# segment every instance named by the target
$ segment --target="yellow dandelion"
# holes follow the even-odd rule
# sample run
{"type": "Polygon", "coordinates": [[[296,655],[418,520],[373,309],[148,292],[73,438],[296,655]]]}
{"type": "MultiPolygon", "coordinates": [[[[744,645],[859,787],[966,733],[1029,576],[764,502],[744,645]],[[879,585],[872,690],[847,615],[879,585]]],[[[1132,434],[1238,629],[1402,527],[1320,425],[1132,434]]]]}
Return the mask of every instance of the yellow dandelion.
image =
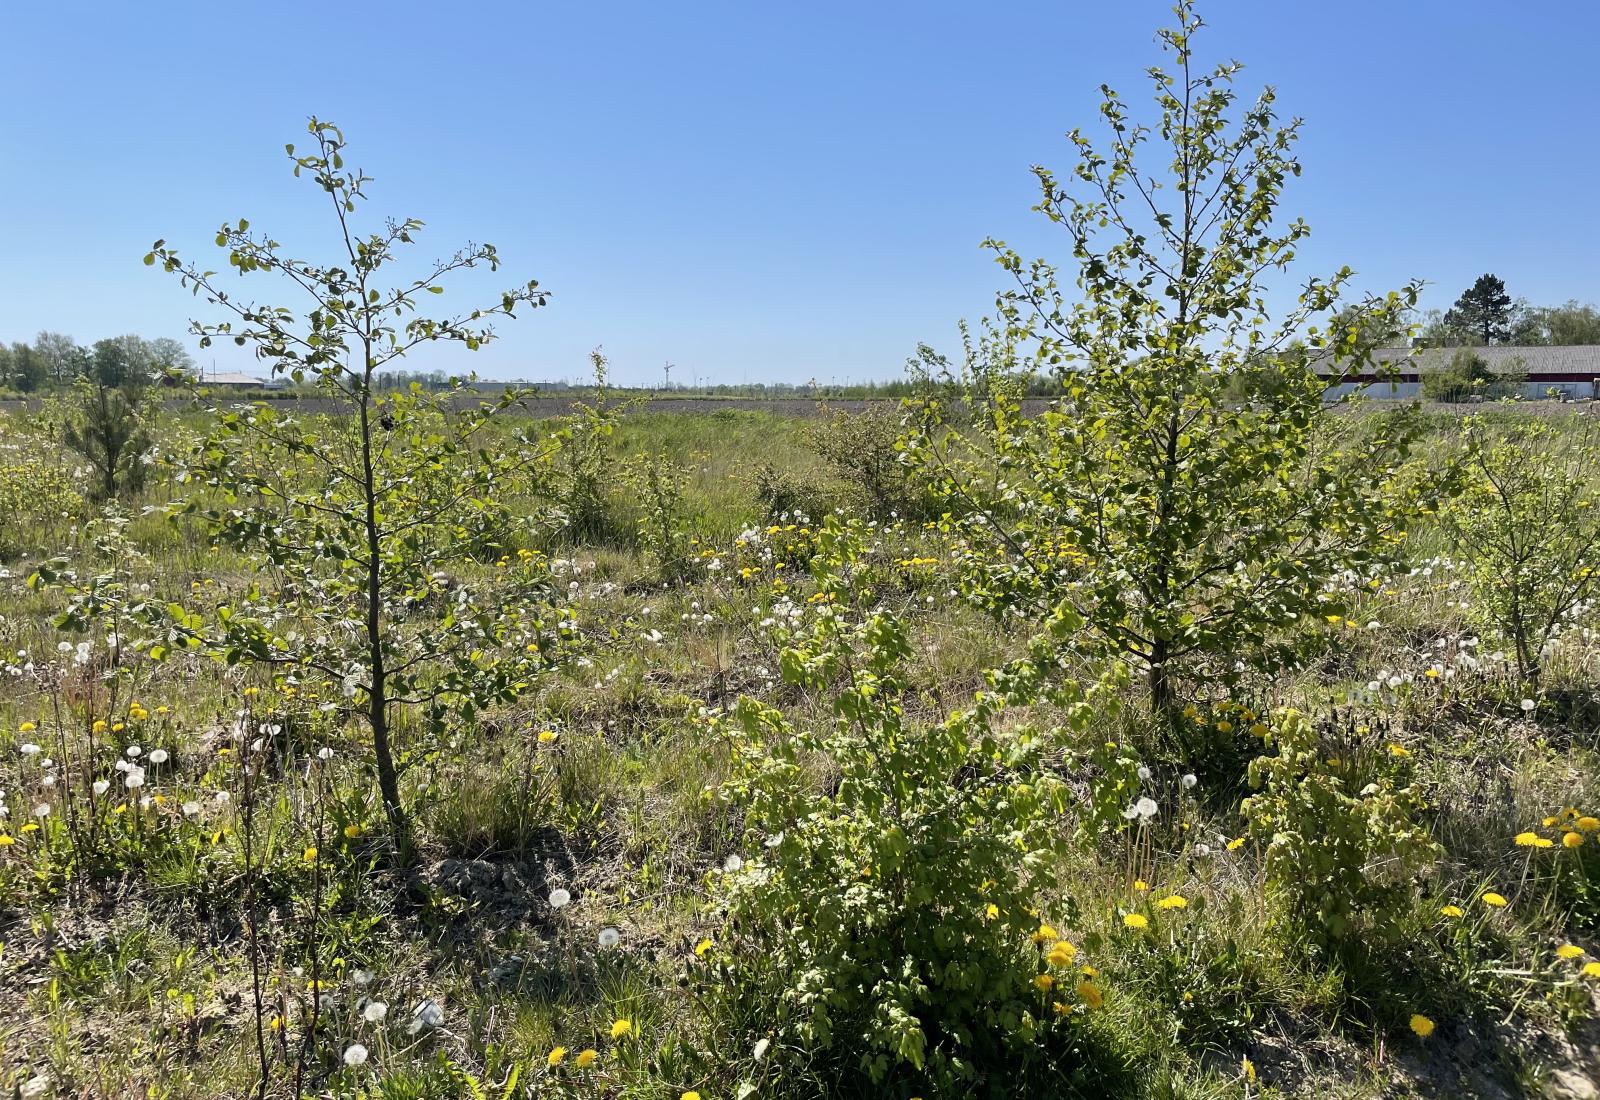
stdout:
{"type": "Polygon", "coordinates": [[[1398,744],[1390,744],[1387,746],[1389,754],[1396,758],[1400,758],[1409,757],[1411,754],[1410,750],[1403,746],[1398,744]]]}
{"type": "Polygon", "coordinates": [[[689,1090],[682,1093],[680,1100],[701,1100],[701,1096],[697,1091],[689,1090]]]}
{"type": "Polygon", "coordinates": [[[1555,953],[1559,959],[1570,960],[1583,957],[1585,953],[1583,949],[1571,944],[1566,944],[1557,948],[1555,953]]]}
{"type": "Polygon", "coordinates": [[[1542,824],[1546,827],[1552,827],[1559,822],[1560,818],[1556,816],[1548,816],[1542,819],[1542,824]]]}
{"type": "Polygon", "coordinates": [[[612,1039],[619,1039],[627,1035],[631,1032],[633,1027],[631,1019],[619,1018],[614,1021],[610,1029],[610,1035],[612,1039]]]}
{"type": "Polygon", "coordinates": [[[0,847],[7,847],[15,844],[15,838],[8,834],[0,833],[0,847]]]}
{"type": "Polygon", "coordinates": [[[1145,930],[1148,926],[1148,921],[1146,917],[1141,914],[1135,913],[1131,913],[1124,916],[1123,921],[1124,925],[1128,928],[1136,930],[1145,930]]]}
{"type": "Polygon", "coordinates": [[[1032,983],[1042,992],[1048,992],[1054,988],[1055,980],[1053,976],[1047,973],[1042,973],[1035,976],[1032,983]]]}
{"type": "Polygon", "coordinates": [[[1539,839],[1537,834],[1531,831],[1526,831],[1518,834],[1514,839],[1514,843],[1519,846],[1530,847],[1535,847],[1539,839]]]}
{"type": "Polygon", "coordinates": [[[1265,738],[1270,732],[1269,728],[1265,723],[1256,722],[1248,729],[1251,734],[1259,738],[1265,738]]]}
{"type": "Polygon", "coordinates": [[[547,1065],[551,1067],[559,1066],[565,1058],[568,1049],[563,1046],[556,1046],[551,1050],[547,1056],[547,1065]]]}
{"type": "Polygon", "coordinates": [[[537,738],[540,744],[547,744],[556,740],[558,736],[554,731],[548,730],[543,730],[538,733],[537,738]]]}
{"type": "Polygon", "coordinates": [[[1179,909],[1185,908],[1188,903],[1186,898],[1181,895],[1174,894],[1163,898],[1157,901],[1157,907],[1164,910],[1179,909]]]}
{"type": "Polygon", "coordinates": [[[1460,907],[1452,904],[1441,907],[1440,912],[1441,915],[1449,918],[1460,918],[1465,914],[1460,907]]]}
{"type": "Polygon", "coordinates": [[[1410,1029],[1420,1038],[1426,1039],[1433,1033],[1435,1026],[1434,1022],[1426,1016],[1419,1014],[1412,1014],[1409,1023],[1410,1029]]]}
{"type": "Polygon", "coordinates": [[[318,850],[315,846],[310,846],[305,849],[303,856],[304,861],[311,862],[317,858],[318,850]]]}
{"type": "Polygon", "coordinates": [[[1093,983],[1087,980],[1082,980],[1076,987],[1077,996],[1085,1005],[1092,1009],[1100,1008],[1103,1003],[1103,994],[1093,983]]]}
{"type": "Polygon", "coordinates": [[[575,1056],[574,1061],[574,1065],[579,1068],[586,1068],[593,1064],[599,1055],[596,1050],[592,1048],[587,1048],[575,1056]]]}
{"type": "Polygon", "coordinates": [[[1498,893],[1490,891],[1480,895],[1480,900],[1486,905],[1495,908],[1502,908],[1506,906],[1507,902],[1506,898],[1498,893]]]}
{"type": "Polygon", "coordinates": [[[1143,879],[1137,879],[1133,884],[1133,890],[1136,892],[1143,893],[1149,890],[1148,884],[1143,879]]]}
{"type": "Polygon", "coordinates": [[[711,950],[713,946],[713,941],[709,938],[704,938],[694,947],[694,954],[700,958],[704,958],[711,950]]]}
{"type": "Polygon", "coordinates": [[[1257,1076],[1255,1066],[1248,1056],[1243,1056],[1241,1062],[1241,1070],[1247,1082],[1252,1083],[1256,1082],[1257,1076]]]}
{"type": "Polygon", "coordinates": [[[985,915],[986,919],[991,920],[997,919],[1000,914],[1000,909],[995,903],[989,903],[985,909],[985,915]]]}
{"type": "Polygon", "coordinates": [[[1031,934],[1032,941],[1036,944],[1041,944],[1054,941],[1059,938],[1057,931],[1052,927],[1046,924],[1042,924],[1036,931],[1031,934]]]}
{"type": "Polygon", "coordinates": [[[1055,1001],[1052,1005],[1052,1009],[1055,1014],[1059,1016],[1066,1016],[1070,1014],[1071,1010],[1070,1006],[1060,1001],[1055,1001]]]}
{"type": "Polygon", "coordinates": [[[1585,964],[1581,972],[1585,978],[1600,979],[1600,962],[1594,962],[1592,961],[1585,964]]]}
{"type": "Polygon", "coordinates": [[[30,721],[25,721],[19,725],[19,732],[24,733],[32,733],[36,728],[35,722],[30,721]]]}
{"type": "Polygon", "coordinates": [[[1232,732],[1234,728],[1233,723],[1225,719],[1218,721],[1215,726],[1218,732],[1225,734],[1232,732]]]}
{"type": "Polygon", "coordinates": [[[1052,947],[1047,957],[1049,964],[1056,967],[1064,968],[1070,966],[1076,958],[1077,948],[1071,942],[1064,940],[1058,940],[1052,947]]]}
{"type": "Polygon", "coordinates": [[[362,833],[362,825],[353,823],[345,827],[344,832],[345,837],[349,839],[357,839],[362,833]]]}
{"type": "Polygon", "coordinates": [[[1237,850],[1245,844],[1245,837],[1240,837],[1229,841],[1226,846],[1228,851],[1233,851],[1237,850]]]}
{"type": "Polygon", "coordinates": [[[1585,843],[1585,838],[1583,834],[1575,831],[1567,831],[1562,838],[1562,843],[1565,848],[1572,849],[1578,847],[1585,843]]]}
{"type": "Polygon", "coordinates": [[[1586,815],[1576,819],[1575,825],[1581,832],[1590,833],[1600,830],[1600,819],[1594,816],[1586,815]]]}

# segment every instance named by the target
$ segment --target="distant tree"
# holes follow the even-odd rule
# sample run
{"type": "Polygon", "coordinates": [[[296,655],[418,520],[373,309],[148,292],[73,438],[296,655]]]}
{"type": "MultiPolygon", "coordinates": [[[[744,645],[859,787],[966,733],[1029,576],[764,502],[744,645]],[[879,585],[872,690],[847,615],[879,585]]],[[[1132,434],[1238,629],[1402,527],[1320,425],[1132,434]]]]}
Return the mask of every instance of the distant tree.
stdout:
{"type": "Polygon", "coordinates": [[[10,346],[0,342],[0,388],[7,388],[10,384],[14,355],[10,346]]]}
{"type": "Polygon", "coordinates": [[[1473,286],[1464,292],[1444,318],[1446,323],[1473,332],[1486,345],[1507,340],[1510,336],[1515,312],[1513,300],[1506,291],[1503,281],[1487,272],[1478,278],[1473,286]]]}
{"type": "Polygon", "coordinates": [[[159,337],[145,344],[153,374],[157,375],[173,369],[190,375],[195,372],[195,361],[180,341],[169,337],[159,337]]]}
{"type": "Polygon", "coordinates": [[[129,361],[126,344],[121,341],[112,339],[103,339],[95,343],[91,350],[90,379],[93,384],[103,387],[117,388],[129,382],[133,376],[133,367],[129,361]]]}
{"type": "Polygon", "coordinates": [[[1513,340],[1519,344],[1553,346],[1591,345],[1600,344],[1600,310],[1591,304],[1570,300],[1562,305],[1549,307],[1527,306],[1521,310],[1513,340]]]}
{"type": "Polygon", "coordinates": [[[1353,329],[1361,346],[1376,347],[1399,347],[1407,345],[1416,326],[1414,312],[1409,310],[1397,313],[1376,312],[1360,304],[1352,303],[1335,312],[1329,319],[1328,326],[1331,338],[1342,339],[1353,329]]]}
{"type": "Polygon", "coordinates": [[[82,364],[82,351],[70,335],[45,330],[38,333],[33,346],[36,354],[41,360],[49,380],[57,386],[65,385],[78,375],[82,364]]]}
{"type": "Polygon", "coordinates": [[[1437,309],[1431,309],[1424,314],[1416,335],[1417,345],[1430,348],[1474,346],[1481,345],[1481,337],[1472,331],[1462,327],[1454,320],[1452,315],[1437,309]]]}
{"type": "Polygon", "coordinates": [[[35,391],[46,378],[46,368],[43,360],[31,346],[24,342],[18,342],[13,345],[10,366],[9,384],[19,392],[26,393],[35,391]]]}

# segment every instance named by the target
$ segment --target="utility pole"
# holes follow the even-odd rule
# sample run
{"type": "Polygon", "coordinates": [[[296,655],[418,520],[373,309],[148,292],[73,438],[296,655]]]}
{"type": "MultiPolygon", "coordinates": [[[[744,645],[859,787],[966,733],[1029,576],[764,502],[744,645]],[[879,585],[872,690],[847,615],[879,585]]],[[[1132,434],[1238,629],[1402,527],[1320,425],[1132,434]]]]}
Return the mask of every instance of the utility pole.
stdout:
{"type": "Polygon", "coordinates": [[[669,361],[665,363],[664,370],[665,382],[664,389],[670,390],[671,386],[670,379],[673,368],[673,364],[669,361]]]}

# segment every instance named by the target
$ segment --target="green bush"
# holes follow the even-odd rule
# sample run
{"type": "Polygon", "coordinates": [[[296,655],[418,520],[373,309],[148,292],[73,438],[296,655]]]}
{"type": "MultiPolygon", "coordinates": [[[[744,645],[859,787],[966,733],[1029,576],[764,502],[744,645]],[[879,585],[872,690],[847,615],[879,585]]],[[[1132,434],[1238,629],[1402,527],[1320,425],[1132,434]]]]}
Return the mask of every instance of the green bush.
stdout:
{"type": "Polygon", "coordinates": [[[1430,866],[1439,848],[1414,817],[1422,807],[1421,795],[1408,781],[1402,747],[1383,748],[1366,725],[1321,731],[1307,716],[1288,710],[1278,713],[1266,737],[1276,741],[1277,751],[1257,757],[1248,768],[1251,785],[1262,790],[1242,804],[1253,834],[1265,847],[1265,867],[1269,891],[1283,904],[1286,916],[1315,941],[1338,951],[1362,944],[1390,942],[1401,927],[1416,876],[1430,866]]]}
{"type": "Polygon", "coordinates": [[[889,613],[855,616],[850,609],[852,567],[862,551],[860,529],[828,521],[813,568],[825,596],[811,632],[794,637],[782,655],[783,676],[790,684],[833,691],[834,721],[819,729],[792,725],[782,712],[752,699],[740,700],[733,746],[741,772],[721,793],[745,812],[747,854],[726,864],[717,889],[729,933],[705,979],[727,1032],[802,1046],[815,1056],[811,1070],[906,1094],[949,1095],[958,1083],[1001,1073],[1011,1083],[1031,1066],[1071,1061],[1072,1022],[1084,1010],[1060,951],[1055,967],[1043,958],[1040,904],[1058,896],[1068,785],[1045,765],[1058,739],[1024,729],[1000,731],[992,721],[1000,696],[986,692],[974,708],[928,728],[905,721],[903,666],[912,651],[902,624],[889,613]]]}

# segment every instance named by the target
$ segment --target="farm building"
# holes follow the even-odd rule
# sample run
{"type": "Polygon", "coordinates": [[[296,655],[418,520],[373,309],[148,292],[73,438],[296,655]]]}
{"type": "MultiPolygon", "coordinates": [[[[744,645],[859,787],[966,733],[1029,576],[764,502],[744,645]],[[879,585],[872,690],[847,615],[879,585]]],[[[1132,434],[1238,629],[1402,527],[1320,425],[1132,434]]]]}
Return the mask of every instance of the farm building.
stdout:
{"type": "MultiPolygon", "coordinates": [[[[1525,398],[1600,399],[1600,345],[1560,346],[1499,346],[1467,348],[1487,365],[1489,373],[1523,378],[1520,391],[1525,398]]],[[[1354,376],[1329,388],[1328,397],[1337,399],[1357,389],[1376,399],[1421,397],[1423,375],[1447,369],[1459,348],[1387,348],[1374,351],[1374,365],[1380,369],[1354,376]]],[[[1323,376],[1333,378],[1331,370],[1323,376]]]]}

